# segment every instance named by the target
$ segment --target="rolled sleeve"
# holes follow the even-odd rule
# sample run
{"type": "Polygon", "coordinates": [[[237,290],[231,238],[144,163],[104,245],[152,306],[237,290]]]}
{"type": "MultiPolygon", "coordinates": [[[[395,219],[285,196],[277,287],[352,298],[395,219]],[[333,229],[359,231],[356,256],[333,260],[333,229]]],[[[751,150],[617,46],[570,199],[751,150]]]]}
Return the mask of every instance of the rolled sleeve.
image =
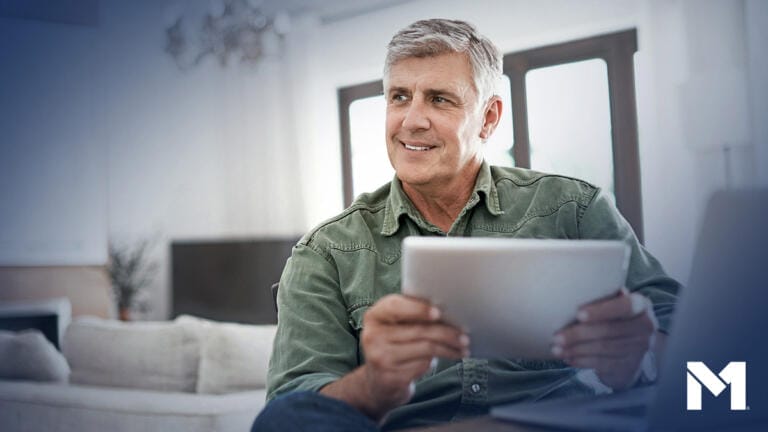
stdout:
{"type": "Polygon", "coordinates": [[[302,390],[316,391],[354,369],[358,364],[357,339],[356,334],[350,326],[344,302],[339,291],[338,272],[330,257],[317,248],[305,243],[299,243],[294,249],[282,274],[277,298],[278,310],[278,325],[267,380],[268,400],[287,392],[302,390]]]}

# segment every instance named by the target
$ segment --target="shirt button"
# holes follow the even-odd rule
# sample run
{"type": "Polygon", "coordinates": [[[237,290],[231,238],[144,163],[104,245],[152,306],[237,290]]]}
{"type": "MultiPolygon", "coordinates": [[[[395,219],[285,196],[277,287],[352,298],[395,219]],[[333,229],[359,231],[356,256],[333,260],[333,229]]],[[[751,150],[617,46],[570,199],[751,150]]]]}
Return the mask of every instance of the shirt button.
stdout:
{"type": "Polygon", "coordinates": [[[472,384],[471,389],[471,390],[473,393],[477,393],[479,392],[481,388],[479,384],[475,383],[476,384],[472,384]]]}

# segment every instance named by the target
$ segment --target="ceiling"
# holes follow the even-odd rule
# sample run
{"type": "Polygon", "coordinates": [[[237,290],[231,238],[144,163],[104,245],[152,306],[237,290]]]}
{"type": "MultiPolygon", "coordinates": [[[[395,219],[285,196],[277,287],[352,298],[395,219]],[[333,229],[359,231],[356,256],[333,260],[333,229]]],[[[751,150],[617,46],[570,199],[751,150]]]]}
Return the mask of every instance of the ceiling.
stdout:
{"type": "Polygon", "coordinates": [[[367,13],[415,1],[417,0],[263,0],[264,9],[269,13],[274,13],[280,11],[285,11],[294,16],[309,13],[316,14],[320,19],[322,23],[330,23],[343,20],[367,13]]]}

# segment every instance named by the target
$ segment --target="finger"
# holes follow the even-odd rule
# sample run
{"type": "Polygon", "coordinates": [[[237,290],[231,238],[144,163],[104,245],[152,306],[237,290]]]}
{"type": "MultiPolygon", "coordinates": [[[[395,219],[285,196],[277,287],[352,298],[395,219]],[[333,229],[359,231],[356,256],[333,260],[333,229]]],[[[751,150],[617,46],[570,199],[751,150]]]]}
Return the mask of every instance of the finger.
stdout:
{"type": "Polygon", "coordinates": [[[417,379],[421,377],[429,371],[431,367],[432,362],[430,360],[429,362],[419,359],[421,360],[415,360],[408,362],[403,363],[398,366],[397,373],[401,374],[405,377],[412,381],[417,379]]]}
{"type": "Polygon", "coordinates": [[[467,353],[470,342],[469,337],[452,326],[440,323],[435,323],[426,325],[414,324],[391,324],[369,325],[364,327],[361,337],[362,346],[368,355],[396,356],[404,345],[425,342],[446,346],[457,352],[467,353]]]}
{"type": "Polygon", "coordinates": [[[398,344],[396,348],[397,352],[392,354],[391,357],[395,365],[401,365],[415,360],[426,361],[429,365],[434,357],[453,359],[460,359],[468,355],[469,351],[465,348],[458,349],[451,346],[446,345],[426,340],[404,344],[398,344]]]}
{"type": "Polygon", "coordinates": [[[655,334],[657,324],[648,314],[643,314],[630,319],[592,323],[577,323],[565,328],[556,334],[553,340],[553,344],[565,348],[592,341],[606,339],[612,339],[642,337],[650,337],[655,334]]]}
{"type": "Polygon", "coordinates": [[[433,324],[392,325],[386,335],[391,343],[402,343],[413,342],[421,340],[429,340],[438,343],[444,344],[460,350],[469,346],[469,337],[455,327],[447,324],[439,323],[433,324]]]}
{"type": "Polygon", "coordinates": [[[374,387],[380,390],[381,396],[391,400],[399,400],[401,404],[409,399],[413,392],[414,381],[421,376],[416,369],[416,362],[407,369],[405,368],[387,370],[378,369],[374,370],[368,369],[368,379],[372,382],[374,387]]]}
{"type": "Polygon", "coordinates": [[[577,313],[577,320],[580,322],[590,322],[622,319],[640,315],[650,308],[650,301],[645,297],[637,293],[630,293],[624,288],[621,289],[618,295],[602,300],[582,306],[577,313]]]}
{"type": "Polygon", "coordinates": [[[644,337],[637,337],[633,338],[628,338],[601,340],[597,340],[579,344],[566,348],[556,345],[552,347],[552,354],[559,358],[594,357],[605,357],[618,358],[630,355],[638,355],[646,352],[650,347],[650,338],[644,337]]]}
{"type": "Polygon", "coordinates": [[[368,320],[373,320],[384,323],[415,322],[433,322],[439,320],[441,314],[440,310],[429,303],[423,300],[412,297],[408,297],[398,294],[392,294],[382,298],[373,305],[366,313],[364,317],[364,322],[368,320]]]}
{"type": "Polygon", "coordinates": [[[458,359],[469,355],[469,350],[466,348],[455,348],[451,346],[427,340],[422,340],[406,343],[401,343],[395,344],[383,339],[374,344],[364,344],[363,349],[366,360],[374,369],[390,369],[399,368],[402,364],[417,360],[431,362],[433,358],[438,357],[453,359],[458,359]]]}
{"type": "Polygon", "coordinates": [[[421,377],[434,366],[435,361],[427,361],[423,359],[418,359],[400,363],[394,367],[383,369],[378,369],[376,373],[379,380],[387,382],[393,383],[395,387],[402,387],[421,377]]]}
{"type": "MultiPolygon", "coordinates": [[[[378,379],[392,384],[393,388],[401,388],[406,389],[413,385],[413,382],[423,376],[429,369],[431,363],[421,360],[414,360],[414,361],[403,363],[392,369],[378,372],[378,379]]],[[[408,392],[412,395],[412,392],[408,392]]]]}

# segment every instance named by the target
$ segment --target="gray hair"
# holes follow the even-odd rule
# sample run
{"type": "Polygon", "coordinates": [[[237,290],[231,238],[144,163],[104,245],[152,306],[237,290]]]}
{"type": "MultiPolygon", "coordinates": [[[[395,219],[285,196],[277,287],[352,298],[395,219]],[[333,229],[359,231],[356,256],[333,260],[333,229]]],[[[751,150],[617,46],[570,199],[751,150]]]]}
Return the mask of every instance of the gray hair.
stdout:
{"type": "Polygon", "coordinates": [[[454,52],[467,54],[472,68],[474,85],[481,103],[486,101],[492,96],[499,94],[499,86],[502,74],[502,60],[500,52],[496,46],[487,38],[478,33],[474,26],[464,21],[441,19],[431,19],[418,21],[404,28],[395,34],[389,43],[384,69],[384,75],[386,80],[392,66],[402,60],[409,58],[420,58],[431,57],[454,52]]]}

